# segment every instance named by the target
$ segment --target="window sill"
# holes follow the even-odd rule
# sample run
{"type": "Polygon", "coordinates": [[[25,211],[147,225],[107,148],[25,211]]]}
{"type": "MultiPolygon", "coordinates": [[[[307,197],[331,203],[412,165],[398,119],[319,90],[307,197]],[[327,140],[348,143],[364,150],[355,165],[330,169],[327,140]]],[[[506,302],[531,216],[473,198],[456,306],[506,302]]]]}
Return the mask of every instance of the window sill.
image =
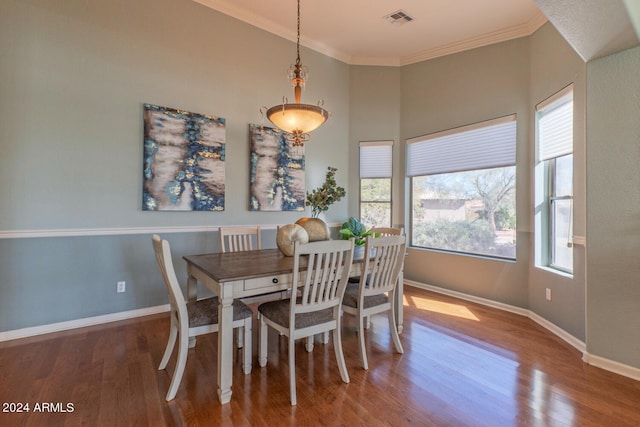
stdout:
{"type": "Polygon", "coordinates": [[[574,277],[573,273],[570,273],[550,267],[546,266],[542,266],[536,265],[535,267],[538,269],[564,277],[571,279],[575,278],[574,277]]]}

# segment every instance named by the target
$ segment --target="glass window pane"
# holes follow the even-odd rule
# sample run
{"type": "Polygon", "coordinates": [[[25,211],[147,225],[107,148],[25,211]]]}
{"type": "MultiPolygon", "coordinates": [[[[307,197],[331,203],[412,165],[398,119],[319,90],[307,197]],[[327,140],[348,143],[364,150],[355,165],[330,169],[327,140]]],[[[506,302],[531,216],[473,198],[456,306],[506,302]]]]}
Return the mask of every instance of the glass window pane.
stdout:
{"type": "Polygon", "coordinates": [[[374,202],[363,202],[360,206],[360,212],[361,220],[368,228],[376,226],[377,227],[391,227],[391,204],[387,202],[378,203],[374,202]]]}
{"type": "Polygon", "coordinates": [[[385,178],[378,179],[361,179],[361,202],[372,201],[391,201],[391,179],[385,178]]]}
{"type": "Polygon", "coordinates": [[[573,250],[569,243],[571,238],[571,222],[572,210],[571,208],[572,200],[568,199],[556,200],[552,201],[553,227],[552,256],[553,258],[552,265],[568,271],[573,271],[573,250]]]}
{"type": "Polygon", "coordinates": [[[516,259],[515,170],[515,166],[497,168],[424,176],[412,178],[412,244],[416,246],[482,255],[495,256],[516,259]]]}
{"type": "Polygon", "coordinates": [[[561,196],[571,196],[573,192],[572,190],[573,170],[573,155],[567,155],[555,159],[555,178],[554,176],[555,187],[554,191],[556,197],[561,196]]]}

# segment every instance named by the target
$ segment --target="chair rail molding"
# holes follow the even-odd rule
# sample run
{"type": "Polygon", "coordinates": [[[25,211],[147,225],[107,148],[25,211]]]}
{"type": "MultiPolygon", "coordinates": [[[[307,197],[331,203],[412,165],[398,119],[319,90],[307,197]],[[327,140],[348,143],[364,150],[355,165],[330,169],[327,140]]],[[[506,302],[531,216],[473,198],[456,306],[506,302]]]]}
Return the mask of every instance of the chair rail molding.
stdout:
{"type": "MultiPolygon", "coordinates": [[[[81,237],[104,236],[126,235],[147,234],[190,233],[218,231],[219,227],[234,226],[249,226],[253,227],[260,226],[261,230],[277,230],[277,226],[285,224],[219,224],[221,225],[209,226],[205,225],[197,226],[175,226],[153,227],[128,227],[106,228],[83,228],[61,229],[43,229],[21,230],[0,230],[0,239],[46,238],[59,237],[81,237]]],[[[332,228],[342,226],[338,223],[327,224],[332,228]]]]}

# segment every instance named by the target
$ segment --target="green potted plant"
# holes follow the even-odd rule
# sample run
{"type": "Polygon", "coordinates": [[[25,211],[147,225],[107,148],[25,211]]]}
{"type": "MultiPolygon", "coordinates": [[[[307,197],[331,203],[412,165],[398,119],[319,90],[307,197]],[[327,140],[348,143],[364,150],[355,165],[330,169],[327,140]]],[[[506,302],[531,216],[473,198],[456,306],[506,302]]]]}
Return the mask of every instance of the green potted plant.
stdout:
{"type": "Polygon", "coordinates": [[[329,228],[325,222],[318,217],[320,213],[328,210],[329,206],[338,201],[347,194],[343,187],[337,185],[335,178],[336,168],[332,167],[328,167],[324,183],[319,187],[311,191],[306,193],[306,200],[305,205],[312,207],[312,218],[300,218],[296,223],[304,228],[308,232],[310,242],[320,240],[328,240],[330,236],[329,228]]]}
{"type": "Polygon", "coordinates": [[[325,181],[322,186],[318,188],[306,193],[306,200],[305,205],[312,207],[312,218],[317,218],[321,212],[327,211],[330,205],[340,200],[347,194],[343,187],[337,185],[335,178],[335,174],[338,168],[328,167],[328,170],[326,174],[325,181]]]}
{"type": "Polygon", "coordinates": [[[342,227],[339,231],[343,239],[347,239],[354,238],[354,245],[358,247],[364,247],[366,242],[366,238],[372,234],[372,229],[367,229],[364,224],[354,217],[350,217],[347,222],[343,223],[342,227]]]}

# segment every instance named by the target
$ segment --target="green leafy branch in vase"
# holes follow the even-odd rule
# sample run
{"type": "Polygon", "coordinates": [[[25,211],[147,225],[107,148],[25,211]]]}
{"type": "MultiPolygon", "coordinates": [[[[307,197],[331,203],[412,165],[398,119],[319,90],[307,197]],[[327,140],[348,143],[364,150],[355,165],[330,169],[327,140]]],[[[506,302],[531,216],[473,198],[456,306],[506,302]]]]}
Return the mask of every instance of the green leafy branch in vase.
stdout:
{"type": "Polygon", "coordinates": [[[336,168],[329,166],[326,174],[325,181],[322,186],[318,188],[306,193],[306,200],[305,205],[312,207],[312,217],[317,218],[321,212],[327,211],[330,205],[340,200],[347,194],[343,187],[337,185],[335,178],[336,168]]]}

